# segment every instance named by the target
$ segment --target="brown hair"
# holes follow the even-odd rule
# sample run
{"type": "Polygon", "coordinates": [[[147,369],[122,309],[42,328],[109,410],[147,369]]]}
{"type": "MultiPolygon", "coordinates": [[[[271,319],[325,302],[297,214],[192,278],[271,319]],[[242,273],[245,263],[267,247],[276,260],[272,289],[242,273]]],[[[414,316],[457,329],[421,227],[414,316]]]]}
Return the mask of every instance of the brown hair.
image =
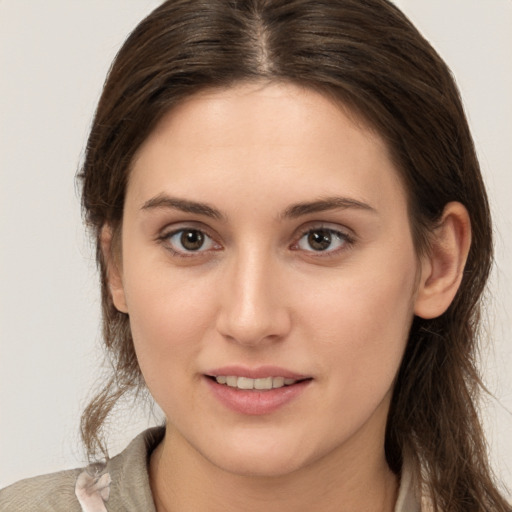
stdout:
{"type": "Polygon", "coordinates": [[[133,156],[163,115],[184,98],[208,87],[228,87],[236,82],[253,80],[288,81],[312,88],[335,97],[363,118],[386,139],[408,192],[411,223],[418,253],[428,250],[428,234],[449,201],[459,201],[467,207],[471,220],[473,240],[460,289],[446,313],[433,320],[415,318],[397,379],[388,420],[385,447],[389,466],[399,474],[405,451],[413,456],[436,511],[511,511],[494,486],[486,455],[486,448],[476,408],[481,383],[475,363],[481,297],[492,263],[492,238],[488,202],[463,107],[448,67],[396,6],[385,0],[169,0],[159,7],[137,26],[121,49],[112,65],[94,118],[81,173],[84,213],[95,237],[101,276],[104,342],[113,366],[113,375],[99,395],[89,404],[82,417],[82,435],[89,454],[105,449],[100,430],[118,398],[145,385],[134,352],[127,315],[116,311],[107,286],[105,262],[99,244],[100,229],[107,223],[119,232],[122,220],[125,189],[133,156]]]}

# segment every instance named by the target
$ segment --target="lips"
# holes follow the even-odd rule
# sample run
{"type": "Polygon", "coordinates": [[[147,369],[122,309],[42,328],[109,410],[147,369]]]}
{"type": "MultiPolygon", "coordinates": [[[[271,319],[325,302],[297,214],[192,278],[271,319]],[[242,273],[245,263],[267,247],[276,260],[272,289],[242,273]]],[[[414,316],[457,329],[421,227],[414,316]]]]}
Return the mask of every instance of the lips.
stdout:
{"type": "Polygon", "coordinates": [[[212,377],[223,376],[234,376],[255,379],[271,377],[282,377],[286,379],[303,380],[310,377],[310,376],[292,371],[285,368],[271,365],[264,365],[252,368],[241,365],[230,365],[212,369],[204,373],[207,375],[212,377]]]}
{"type": "Polygon", "coordinates": [[[256,415],[269,414],[276,411],[299,397],[312,381],[311,377],[292,372],[283,368],[267,366],[254,369],[237,366],[230,366],[209,371],[205,376],[210,389],[221,404],[238,413],[246,415],[256,415]]]}

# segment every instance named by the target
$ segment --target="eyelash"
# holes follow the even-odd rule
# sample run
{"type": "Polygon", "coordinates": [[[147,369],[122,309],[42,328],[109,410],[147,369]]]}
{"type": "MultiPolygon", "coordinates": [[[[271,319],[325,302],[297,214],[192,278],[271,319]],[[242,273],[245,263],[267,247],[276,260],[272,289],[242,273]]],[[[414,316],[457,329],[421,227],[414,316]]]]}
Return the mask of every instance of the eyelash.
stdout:
{"type": "Polygon", "coordinates": [[[187,258],[201,256],[212,250],[216,251],[222,248],[203,228],[193,227],[182,227],[165,233],[158,237],[158,241],[164,245],[166,249],[170,251],[172,255],[183,258],[187,258]],[[203,236],[206,242],[208,240],[212,243],[217,246],[213,249],[203,250],[199,250],[202,248],[202,244],[197,251],[182,249],[184,250],[176,250],[171,243],[171,239],[180,233],[182,237],[186,232],[193,233],[197,233],[203,236]]]}
{"type": "Polygon", "coordinates": [[[350,248],[355,242],[355,238],[347,233],[347,232],[324,225],[319,225],[317,226],[311,226],[301,231],[297,241],[292,244],[291,249],[294,250],[301,250],[299,244],[305,237],[314,233],[323,232],[329,235],[332,241],[330,242],[339,241],[340,246],[334,249],[327,248],[326,250],[302,249],[305,252],[314,257],[335,257],[340,253],[350,248]]]}
{"type": "MultiPolygon", "coordinates": [[[[303,251],[314,257],[333,257],[350,248],[355,242],[354,238],[346,232],[323,225],[319,225],[303,229],[294,243],[290,245],[290,249],[294,251],[303,251]],[[301,249],[299,245],[304,238],[311,235],[316,232],[323,232],[330,237],[330,243],[338,241],[340,246],[334,249],[326,248],[325,250],[305,249],[301,249]]],[[[184,258],[203,256],[212,251],[222,250],[222,246],[215,241],[203,228],[189,227],[182,227],[165,233],[158,237],[158,241],[165,245],[166,249],[170,251],[173,256],[184,258]],[[170,240],[177,235],[181,234],[181,238],[186,232],[199,234],[205,238],[203,239],[216,247],[204,250],[202,244],[196,251],[192,250],[176,250],[170,240]]]]}

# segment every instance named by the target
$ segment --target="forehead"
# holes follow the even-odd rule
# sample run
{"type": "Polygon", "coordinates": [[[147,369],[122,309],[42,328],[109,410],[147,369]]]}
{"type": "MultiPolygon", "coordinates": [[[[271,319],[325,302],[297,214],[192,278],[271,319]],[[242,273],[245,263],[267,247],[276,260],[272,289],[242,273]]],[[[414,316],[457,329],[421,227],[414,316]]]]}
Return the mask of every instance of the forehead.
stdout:
{"type": "MultiPolygon", "coordinates": [[[[283,196],[316,194],[320,196],[331,196],[334,192],[357,195],[363,200],[389,201],[390,195],[403,196],[404,191],[384,140],[349,110],[324,94],[288,83],[280,84],[248,83],[229,88],[207,90],[190,97],[166,114],[138,151],[133,163],[128,192],[136,188],[140,197],[163,192],[157,187],[170,187],[187,194],[201,195],[207,189],[210,197],[230,186],[239,195],[248,192],[283,196]]],[[[309,199],[306,197],[293,197],[295,201],[309,199]]]]}
{"type": "MultiPolygon", "coordinates": [[[[239,145],[242,136],[249,145],[254,138],[258,144],[264,141],[272,145],[286,144],[291,139],[294,144],[299,136],[309,138],[313,130],[323,136],[326,143],[330,142],[331,137],[326,137],[327,130],[318,130],[318,128],[341,122],[353,133],[367,137],[387,151],[384,141],[374,129],[359,115],[331,95],[323,94],[312,89],[288,82],[276,82],[257,81],[241,83],[231,87],[209,88],[199,92],[183,100],[166,114],[147,139],[167,138],[167,143],[183,144],[187,145],[201,143],[200,136],[205,135],[209,138],[201,138],[204,142],[225,145],[239,145]]],[[[315,137],[315,145],[321,141],[321,137],[315,137]]]]}

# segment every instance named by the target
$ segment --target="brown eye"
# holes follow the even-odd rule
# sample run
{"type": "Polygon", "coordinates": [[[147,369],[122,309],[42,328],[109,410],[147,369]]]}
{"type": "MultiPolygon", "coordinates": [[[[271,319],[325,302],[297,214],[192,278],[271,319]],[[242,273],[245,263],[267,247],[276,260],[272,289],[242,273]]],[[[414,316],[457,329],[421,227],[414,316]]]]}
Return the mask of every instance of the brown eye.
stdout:
{"type": "Polygon", "coordinates": [[[196,251],[200,249],[204,244],[205,240],[205,236],[201,231],[195,230],[182,230],[180,238],[180,242],[182,246],[185,250],[192,251],[196,251]]]}
{"type": "Polygon", "coordinates": [[[335,253],[339,250],[351,245],[352,241],[350,236],[341,231],[325,227],[317,227],[304,232],[296,244],[296,248],[306,252],[323,252],[327,254],[335,253]]]}
{"type": "Polygon", "coordinates": [[[307,238],[308,243],[311,248],[316,251],[323,251],[327,250],[330,246],[332,242],[332,235],[331,231],[323,229],[318,229],[320,230],[315,230],[308,233],[307,238]]]}
{"type": "Polygon", "coordinates": [[[209,236],[202,230],[191,228],[182,228],[162,236],[161,240],[165,242],[165,245],[175,254],[184,256],[188,255],[190,256],[195,253],[200,254],[213,250],[219,250],[221,247],[209,236]]]}

